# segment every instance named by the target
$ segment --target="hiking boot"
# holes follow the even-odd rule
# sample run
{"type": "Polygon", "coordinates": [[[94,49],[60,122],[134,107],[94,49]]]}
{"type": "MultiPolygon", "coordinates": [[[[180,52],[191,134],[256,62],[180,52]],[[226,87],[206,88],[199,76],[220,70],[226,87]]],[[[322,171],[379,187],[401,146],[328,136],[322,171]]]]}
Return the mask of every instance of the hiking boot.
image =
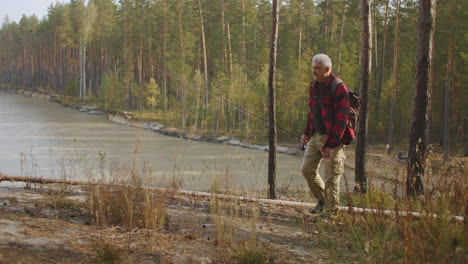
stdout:
{"type": "Polygon", "coordinates": [[[324,202],[323,200],[319,200],[317,203],[316,207],[310,211],[311,214],[315,214],[323,212],[324,206],[324,202]]]}

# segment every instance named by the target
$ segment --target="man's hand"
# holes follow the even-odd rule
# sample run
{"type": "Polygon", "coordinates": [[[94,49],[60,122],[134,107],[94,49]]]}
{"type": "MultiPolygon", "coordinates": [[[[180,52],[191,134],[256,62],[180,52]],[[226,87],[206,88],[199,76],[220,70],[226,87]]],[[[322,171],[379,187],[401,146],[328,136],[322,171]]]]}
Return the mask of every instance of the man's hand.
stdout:
{"type": "Polygon", "coordinates": [[[333,148],[325,147],[324,147],[322,151],[321,151],[323,159],[324,158],[330,158],[334,150],[333,148]]]}
{"type": "Polygon", "coordinates": [[[303,136],[302,134],[301,140],[301,144],[306,145],[308,142],[310,138],[310,137],[304,134],[303,136]]]}

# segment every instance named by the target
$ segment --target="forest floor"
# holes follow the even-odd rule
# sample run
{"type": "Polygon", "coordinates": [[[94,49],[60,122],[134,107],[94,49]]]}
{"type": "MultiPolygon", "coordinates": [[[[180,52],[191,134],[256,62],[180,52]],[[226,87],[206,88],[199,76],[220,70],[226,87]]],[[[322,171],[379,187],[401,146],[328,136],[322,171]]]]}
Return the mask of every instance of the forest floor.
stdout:
{"type": "MultiPolygon", "coordinates": [[[[151,230],[142,228],[129,230],[115,227],[103,227],[93,222],[93,218],[87,207],[88,200],[82,186],[76,186],[58,195],[59,186],[49,185],[37,185],[25,190],[25,183],[17,183],[1,182],[0,190],[0,263],[130,263],[237,263],[243,254],[252,254],[265,259],[274,259],[274,263],[327,263],[325,252],[315,247],[318,242],[317,233],[307,208],[303,208],[239,201],[229,201],[224,204],[236,204],[238,213],[225,215],[221,225],[218,216],[214,215],[212,205],[209,199],[175,193],[164,195],[164,207],[169,220],[163,227],[151,230]],[[258,214],[251,214],[252,208],[256,208],[258,214]]],[[[255,263],[271,263],[269,262],[251,262],[255,263]]]]}
{"type": "MultiPolygon", "coordinates": [[[[399,243],[401,233],[384,236],[387,241],[373,253],[369,241],[380,241],[383,237],[368,238],[377,233],[377,228],[394,225],[395,219],[378,216],[383,225],[368,224],[376,222],[365,218],[356,220],[356,216],[343,211],[336,220],[324,223],[316,220],[318,216],[309,213],[310,207],[272,204],[255,200],[222,199],[215,196],[202,197],[180,192],[176,189],[160,190],[151,194],[145,192],[156,204],[144,199],[137,200],[133,190],[123,192],[109,185],[101,185],[101,190],[82,185],[44,184],[28,184],[21,182],[0,181],[0,264],[33,263],[41,264],[52,263],[252,263],[360,263],[364,261],[379,263],[383,253],[396,260],[382,260],[389,263],[400,262],[402,249],[399,243]],[[358,241],[358,248],[342,239],[343,234],[353,234],[358,241]],[[106,200],[102,209],[96,207],[95,195],[106,200]],[[112,224],[110,219],[120,214],[125,216],[121,223],[112,224]],[[140,215],[150,211],[159,219],[154,221],[140,215]],[[357,229],[356,222],[364,221],[363,229],[357,229]],[[137,213],[130,213],[126,205],[130,205],[137,213]],[[99,221],[105,213],[108,221],[99,221]],[[136,206],[137,203],[149,203],[141,207],[136,206]],[[357,260],[348,260],[350,256],[357,260]],[[362,233],[353,233],[357,230],[362,233]]],[[[427,240],[427,246],[448,244],[451,250],[444,250],[439,257],[452,263],[462,263],[468,259],[468,249],[460,241],[466,240],[463,229],[468,231],[461,223],[452,223],[446,227],[450,229],[452,242],[427,240]]],[[[377,154],[368,156],[371,167],[380,169],[371,170],[370,174],[379,174],[384,166],[399,171],[407,167],[390,156],[377,154]]],[[[288,196],[287,189],[285,193],[277,192],[280,199],[302,200],[298,197],[288,196]]],[[[379,196],[375,207],[379,205],[385,196],[379,196]]],[[[464,172],[463,168],[459,174],[462,185],[464,172]]],[[[462,167],[466,165],[467,160],[461,159],[462,167]]],[[[354,159],[350,152],[349,162],[354,159]]],[[[409,218],[402,221],[414,221],[409,218]]]]}

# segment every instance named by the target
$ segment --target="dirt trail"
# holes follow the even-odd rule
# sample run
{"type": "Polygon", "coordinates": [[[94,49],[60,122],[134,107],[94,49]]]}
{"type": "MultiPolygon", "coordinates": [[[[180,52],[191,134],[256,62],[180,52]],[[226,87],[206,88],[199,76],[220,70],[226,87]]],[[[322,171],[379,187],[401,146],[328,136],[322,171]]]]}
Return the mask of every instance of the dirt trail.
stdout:
{"type": "Polygon", "coordinates": [[[111,245],[124,263],[232,263],[232,256],[236,248],[231,246],[241,241],[256,241],[258,247],[275,256],[276,263],[324,263],[325,253],[314,247],[318,242],[317,232],[307,213],[307,208],[297,208],[244,201],[218,201],[217,206],[224,207],[228,213],[230,208],[236,208],[235,213],[214,216],[210,211],[213,205],[211,200],[175,193],[165,196],[165,207],[170,220],[168,225],[161,230],[155,231],[136,229],[131,232],[125,232],[118,228],[101,228],[93,224],[90,216],[86,209],[86,196],[80,186],[76,186],[58,199],[57,188],[51,185],[38,185],[30,189],[25,189],[23,183],[0,182],[0,263],[100,263],[106,245],[111,245]]]}

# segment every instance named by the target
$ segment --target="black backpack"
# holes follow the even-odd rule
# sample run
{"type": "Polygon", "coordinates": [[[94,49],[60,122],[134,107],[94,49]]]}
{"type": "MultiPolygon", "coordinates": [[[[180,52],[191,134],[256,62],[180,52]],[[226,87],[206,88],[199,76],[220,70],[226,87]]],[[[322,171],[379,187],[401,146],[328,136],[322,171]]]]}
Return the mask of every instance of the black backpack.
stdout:
{"type": "MultiPolygon", "coordinates": [[[[346,127],[345,133],[343,137],[343,144],[348,146],[355,137],[355,132],[357,124],[357,122],[359,119],[359,112],[362,101],[358,95],[358,94],[354,92],[348,88],[349,97],[350,103],[350,110],[348,118],[347,129],[346,127]]],[[[334,94],[336,87],[343,82],[340,78],[337,78],[333,81],[331,89],[331,93],[334,94]]]]}

